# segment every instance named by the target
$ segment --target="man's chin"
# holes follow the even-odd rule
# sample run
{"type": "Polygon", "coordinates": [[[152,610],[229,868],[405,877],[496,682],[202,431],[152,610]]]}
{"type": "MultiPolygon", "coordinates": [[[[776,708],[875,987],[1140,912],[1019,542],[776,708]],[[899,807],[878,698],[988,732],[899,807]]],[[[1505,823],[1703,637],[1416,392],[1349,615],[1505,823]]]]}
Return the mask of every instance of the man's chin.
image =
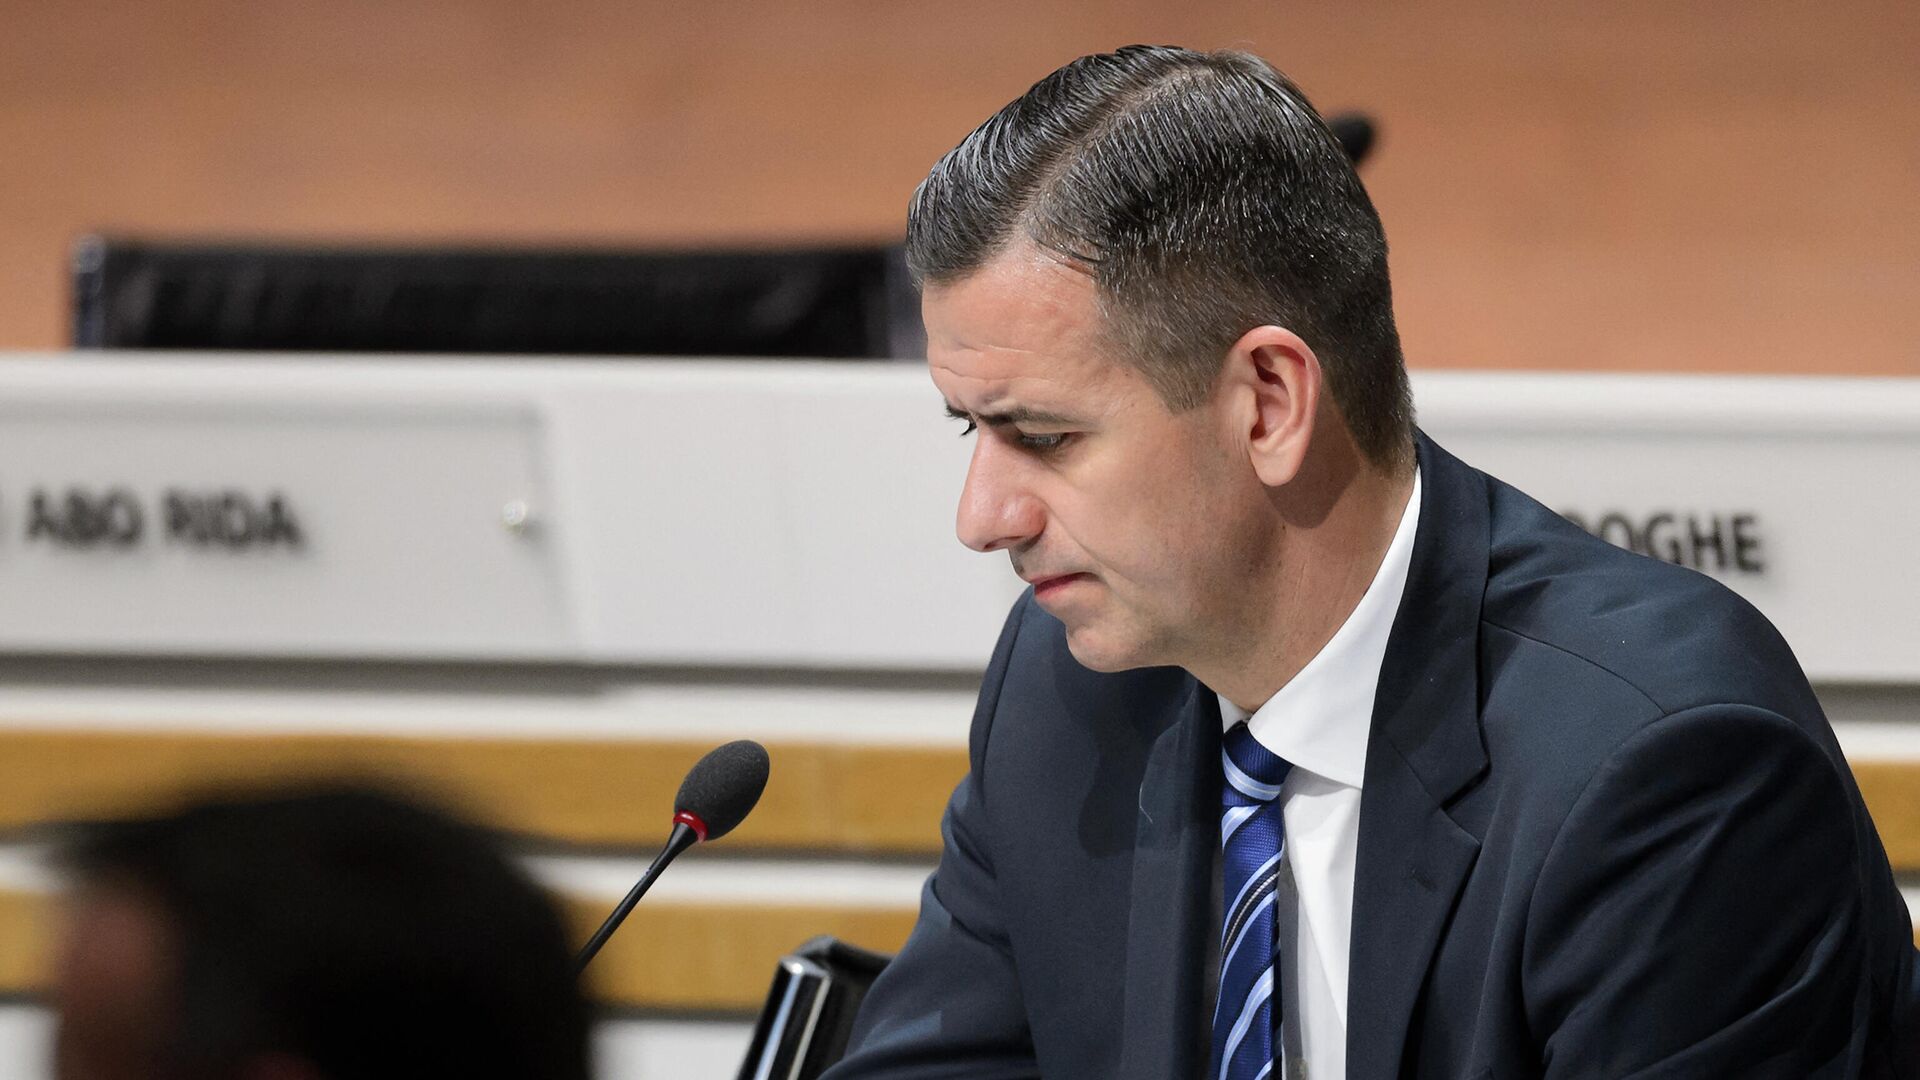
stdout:
{"type": "Polygon", "coordinates": [[[1089,628],[1077,628],[1067,625],[1067,646],[1075,660],[1084,667],[1095,672],[1109,673],[1156,665],[1154,661],[1144,655],[1145,651],[1135,643],[1116,641],[1089,628]]]}

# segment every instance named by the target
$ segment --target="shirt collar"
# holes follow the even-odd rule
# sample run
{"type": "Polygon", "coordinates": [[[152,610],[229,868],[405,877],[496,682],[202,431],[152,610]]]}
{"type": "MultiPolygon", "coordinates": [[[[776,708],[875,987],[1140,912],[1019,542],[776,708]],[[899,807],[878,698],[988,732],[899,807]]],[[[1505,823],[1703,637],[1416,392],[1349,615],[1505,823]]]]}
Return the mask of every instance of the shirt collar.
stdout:
{"type": "Polygon", "coordinates": [[[1224,730],[1244,721],[1258,742],[1299,768],[1350,787],[1361,788],[1375,696],[1389,638],[1409,572],[1421,498],[1421,479],[1416,469],[1412,492],[1380,567],[1354,610],[1322,649],[1251,717],[1223,696],[1219,700],[1224,730]]]}

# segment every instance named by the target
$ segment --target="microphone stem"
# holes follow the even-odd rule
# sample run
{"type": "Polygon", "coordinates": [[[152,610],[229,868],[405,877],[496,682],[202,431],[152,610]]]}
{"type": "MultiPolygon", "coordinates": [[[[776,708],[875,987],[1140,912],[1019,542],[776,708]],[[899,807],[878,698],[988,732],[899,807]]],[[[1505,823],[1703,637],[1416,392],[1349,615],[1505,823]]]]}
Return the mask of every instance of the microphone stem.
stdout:
{"type": "Polygon", "coordinates": [[[699,838],[691,827],[685,823],[676,821],[666,844],[645,872],[577,955],[574,966],[576,977],[580,975],[671,861],[686,850],[698,843],[699,838]]]}

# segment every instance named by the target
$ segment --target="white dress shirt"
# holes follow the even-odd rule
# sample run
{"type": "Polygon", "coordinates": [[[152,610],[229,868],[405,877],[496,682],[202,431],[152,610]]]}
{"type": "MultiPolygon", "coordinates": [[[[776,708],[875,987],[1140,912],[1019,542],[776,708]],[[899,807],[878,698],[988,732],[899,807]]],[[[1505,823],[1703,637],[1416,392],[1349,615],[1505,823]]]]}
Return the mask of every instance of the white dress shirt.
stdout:
{"type": "Polygon", "coordinates": [[[1245,720],[1257,742],[1294,765],[1281,790],[1286,874],[1282,874],[1276,925],[1282,947],[1278,971],[1284,1032],[1275,1053],[1287,1080],[1344,1080],[1349,948],[1362,783],[1372,711],[1388,640],[1408,576],[1421,497],[1420,478],[1416,470],[1413,491],[1380,568],[1356,608],[1319,653],[1252,716],[1222,697],[1220,708],[1225,729],[1245,720]]]}

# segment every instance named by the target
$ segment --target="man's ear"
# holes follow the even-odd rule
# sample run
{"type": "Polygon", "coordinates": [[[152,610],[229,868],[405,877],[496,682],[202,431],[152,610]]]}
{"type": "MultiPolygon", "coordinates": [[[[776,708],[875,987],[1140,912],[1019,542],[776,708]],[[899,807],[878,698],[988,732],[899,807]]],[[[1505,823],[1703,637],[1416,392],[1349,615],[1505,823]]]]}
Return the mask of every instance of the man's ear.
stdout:
{"type": "Polygon", "coordinates": [[[1291,481],[1299,474],[1312,439],[1323,382],[1319,361],[1309,346],[1293,332],[1270,324],[1249,330],[1230,346],[1225,363],[1227,377],[1253,409],[1237,413],[1250,461],[1262,483],[1275,488],[1291,481]]]}

